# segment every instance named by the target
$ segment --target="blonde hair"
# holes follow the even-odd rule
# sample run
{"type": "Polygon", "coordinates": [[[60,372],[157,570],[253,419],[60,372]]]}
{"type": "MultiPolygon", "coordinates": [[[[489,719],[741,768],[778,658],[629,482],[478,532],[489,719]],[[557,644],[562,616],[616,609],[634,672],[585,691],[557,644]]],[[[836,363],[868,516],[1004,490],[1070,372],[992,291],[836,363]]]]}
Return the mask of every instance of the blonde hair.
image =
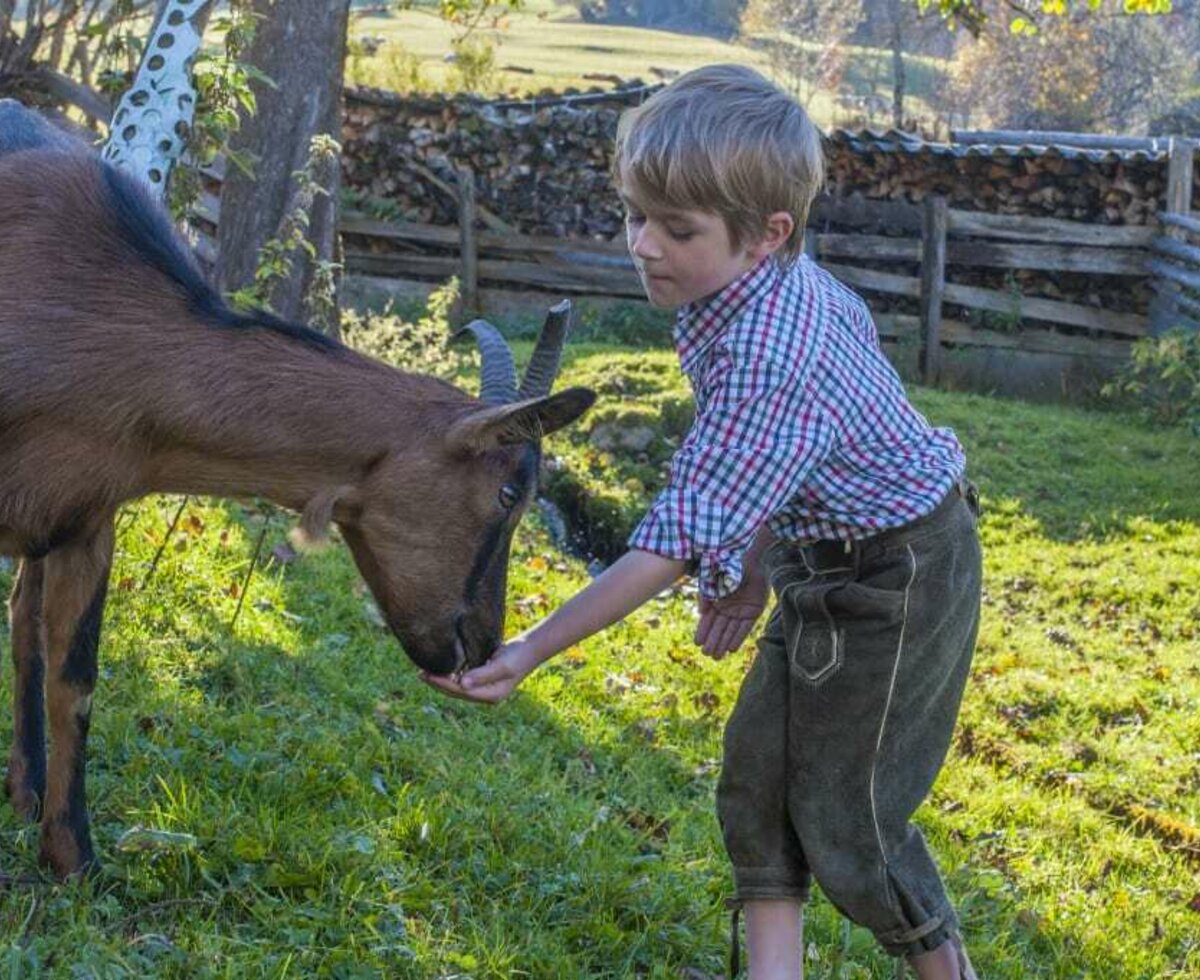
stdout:
{"type": "Polygon", "coordinates": [[[723,63],[690,71],[637,107],[627,110],[619,120],[612,174],[619,188],[631,190],[662,209],[703,210],[723,217],[734,248],[762,239],[769,214],[784,210],[794,217],[796,228],[776,254],[785,265],[798,256],[811,203],[824,182],[824,162],[819,133],[803,108],[791,97],[752,68],[723,63]]]}

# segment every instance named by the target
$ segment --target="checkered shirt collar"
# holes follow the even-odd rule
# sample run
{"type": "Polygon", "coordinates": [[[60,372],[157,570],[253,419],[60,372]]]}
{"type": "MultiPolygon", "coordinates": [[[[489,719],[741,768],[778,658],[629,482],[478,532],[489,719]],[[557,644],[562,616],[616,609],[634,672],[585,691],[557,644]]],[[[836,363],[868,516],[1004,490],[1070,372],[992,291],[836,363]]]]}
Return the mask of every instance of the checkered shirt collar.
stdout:
{"type": "Polygon", "coordinates": [[[767,256],[752,268],[713,295],[703,300],[681,306],[677,312],[673,335],[683,371],[689,373],[706,350],[723,335],[726,329],[749,305],[777,283],[783,274],[783,270],[772,256],[767,256]]]}

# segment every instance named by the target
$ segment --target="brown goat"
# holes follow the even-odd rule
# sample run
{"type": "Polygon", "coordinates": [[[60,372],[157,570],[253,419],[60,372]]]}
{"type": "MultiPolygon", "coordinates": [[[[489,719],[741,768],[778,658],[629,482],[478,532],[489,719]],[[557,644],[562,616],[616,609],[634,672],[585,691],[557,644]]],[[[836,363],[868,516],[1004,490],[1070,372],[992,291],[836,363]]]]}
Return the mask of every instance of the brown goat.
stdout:
{"type": "Polygon", "coordinates": [[[510,355],[490,326],[473,323],[485,353],[482,402],[435,378],[404,373],[358,354],[315,332],[262,314],[234,314],[207,284],[166,218],[133,179],[77,149],[19,147],[5,155],[0,139],[0,553],[20,558],[10,609],[15,670],[14,733],[6,786],[17,811],[42,820],[41,859],[63,876],[87,869],[94,862],[84,790],[84,761],[103,609],[113,549],[113,517],[120,503],[154,492],[264,497],[301,513],[301,529],[318,537],[332,520],[337,524],[390,627],[414,663],[442,674],[484,661],[502,639],[507,556],[514,527],[535,491],[541,436],[574,421],[595,399],[583,388],[547,396],[558,354],[549,340],[534,351],[540,377],[527,380],[519,399],[510,355]],[[47,767],[45,726],[48,713],[51,750],[47,767]]]}

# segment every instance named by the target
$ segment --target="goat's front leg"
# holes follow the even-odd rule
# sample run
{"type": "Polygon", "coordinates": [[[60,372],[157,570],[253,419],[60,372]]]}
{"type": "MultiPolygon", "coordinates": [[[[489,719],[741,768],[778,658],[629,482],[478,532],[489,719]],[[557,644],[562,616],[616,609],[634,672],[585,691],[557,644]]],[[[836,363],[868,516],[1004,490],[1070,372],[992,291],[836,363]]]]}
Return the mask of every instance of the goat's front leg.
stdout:
{"type": "Polygon", "coordinates": [[[97,675],[97,654],[113,546],[112,522],[90,539],[59,549],[45,558],[43,615],[45,624],[47,670],[46,689],[51,743],[46,794],[43,809],[40,859],[62,877],[89,870],[94,861],[85,793],[85,758],[92,697],[97,675]]]}
{"type": "Polygon", "coordinates": [[[38,819],[46,789],[46,763],[44,693],[45,660],[42,612],[43,592],[43,561],[26,559],[19,567],[9,605],[14,673],[13,722],[13,744],[10,751],[6,787],[10,801],[19,815],[30,821],[38,819]]]}

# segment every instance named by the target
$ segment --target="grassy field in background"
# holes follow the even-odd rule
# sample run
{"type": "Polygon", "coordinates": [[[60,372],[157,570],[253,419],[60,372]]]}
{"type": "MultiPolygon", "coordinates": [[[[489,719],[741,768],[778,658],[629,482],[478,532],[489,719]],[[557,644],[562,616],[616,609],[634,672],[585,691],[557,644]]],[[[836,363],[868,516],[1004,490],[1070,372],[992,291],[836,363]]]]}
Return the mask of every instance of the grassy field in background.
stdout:
{"type": "MultiPolygon", "coordinates": [[[[557,0],[526,0],[522,11],[504,16],[497,27],[482,26],[474,37],[494,44],[496,70],[479,95],[525,95],[546,90],[610,88],[611,81],[584,78],[590,73],[654,82],[708,63],[730,62],[747,64],[774,75],[766,52],[749,43],[653,29],[582,22],[574,4],[557,0]],[[507,71],[505,65],[532,71],[507,71]]],[[[440,18],[432,5],[420,2],[410,10],[386,14],[355,12],[347,33],[352,46],[347,60],[346,83],[398,91],[451,92],[462,91],[462,80],[449,59],[457,29],[440,18]],[[377,54],[355,53],[354,43],[364,37],[385,39],[377,54]],[[414,90],[414,71],[419,80],[414,90]]],[[[846,45],[846,70],[839,91],[857,97],[875,96],[878,108],[871,116],[871,125],[889,128],[893,71],[891,51],[846,45]]],[[[934,127],[938,117],[928,101],[942,85],[944,62],[925,56],[906,54],[906,115],[934,127]]],[[[861,120],[861,114],[838,106],[831,91],[797,91],[815,121],[825,129],[861,120]]],[[[213,23],[205,40],[212,45],[222,43],[213,23]]],[[[142,20],[133,29],[147,36],[152,25],[142,20]]],[[[123,60],[114,65],[102,63],[97,68],[130,68],[123,60]]],[[[788,44],[807,45],[802,39],[780,35],[788,44]]],[[[787,88],[787,78],[775,78],[787,88]]]]}
{"type": "MultiPolygon", "coordinates": [[[[229,627],[262,516],[239,505],[192,502],[148,584],[143,583],[179,501],[156,497],[129,509],[119,541],[93,716],[89,789],[103,873],[82,887],[36,879],[37,834],[0,804],[0,864],[11,877],[0,893],[0,974],[14,977],[713,978],[725,972],[728,876],[712,807],[722,728],[749,660],[748,652],[714,664],[691,647],[694,595],[682,587],[538,672],[510,702],[491,710],[443,699],[424,686],[375,616],[343,547],[270,564],[253,578],[235,629],[229,627]],[[193,836],[123,851],[117,843],[134,826],[193,836]]],[[[915,400],[934,422],[957,429],[985,498],[985,618],[954,751],[919,819],[945,870],[981,975],[990,978],[1179,978],[1200,976],[1200,471],[1198,443],[1179,432],[1154,432],[1129,417],[915,389],[915,400]]],[[[573,433],[547,444],[559,474],[568,474],[621,534],[656,487],[661,463],[690,408],[670,352],[584,344],[571,353],[561,384],[590,383],[602,392],[597,410],[573,433]],[[667,421],[645,458],[595,449],[594,427],[619,431],[660,416],[667,421]]],[[[544,613],[587,580],[582,563],[553,550],[535,515],[520,530],[510,578],[510,632],[544,613]]],[[[810,978],[891,978],[891,963],[817,895],[808,922],[810,978]]],[[[282,541],[287,521],[273,520],[265,553],[282,541]]],[[[11,702],[11,675],[4,670],[0,701],[11,702]]]]}
{"type": "MultiPolygon", "coordinates": [[[[608,83],[585,79],[584,74],[600,73],[655,82],[654,68],[681,72],[713,62],[744,62],[770,74],[768,58],[761,50],[704,36],[633,27],[583,23],[573,5],[545,1],[528,3],[522,12],[506,17],[503,30],[482,32],[497,44],[496,64],[533,69],[533,75],[497,71],[494,91],[520,93],[549,89],[608,87],[608,83]]],[[[387,88],[403,86],[389,56],[389,46],[415,57],[426,85],[432,89],[453,88],[457,85],[453,68],[444,58],[451,50],[453,28],[428,12],[414,10],[387,16],[357,16],[351,24],[350,37],[382,37],[389,41],[375,57],[350,58],[347,81],[387,88]]],[[[857,95],[879,94],[890,105],[892,77],[891,53],[879,49],[848,47],[848,68],[842,89],[857,95]]],[[[926,100],[938,85],[938,61],[921,56],[906,56],[910,115],[931,116],[926,100]]],[[[828,92],[818,92],[809,99],[809,110],[820,126],[835,126],[844,115],[828,92]]],[[[890,117],[886,111],[879,118],[880,125],[888,125],[890,117]]]]}

